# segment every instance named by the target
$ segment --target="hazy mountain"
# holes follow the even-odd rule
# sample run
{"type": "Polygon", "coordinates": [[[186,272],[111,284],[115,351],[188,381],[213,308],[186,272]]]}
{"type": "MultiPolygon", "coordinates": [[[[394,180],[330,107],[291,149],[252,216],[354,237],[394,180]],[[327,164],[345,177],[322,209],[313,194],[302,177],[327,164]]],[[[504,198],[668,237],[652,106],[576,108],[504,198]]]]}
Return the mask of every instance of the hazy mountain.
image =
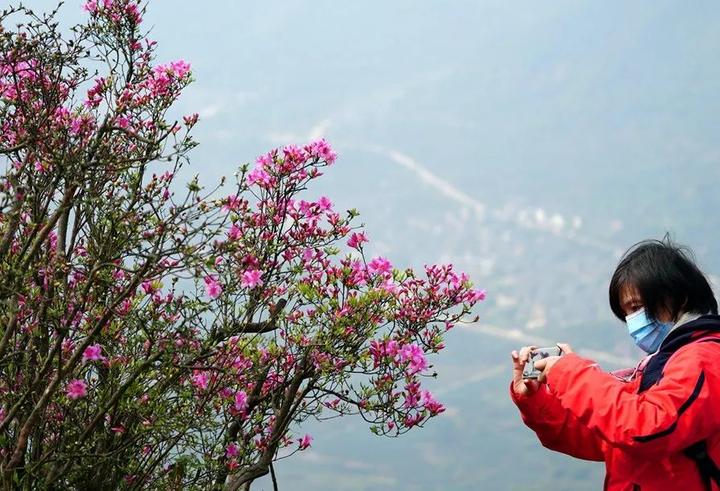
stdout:
{"type": "MultiPolygon", "coordinates": [[[[182,112],[200,111],[194,166],[204,182],[211,182],[273,146],[325,136],[336,146],[341,158],[313,192],[327,195],[341,207],[360,209],[375,250],[402,266],[451,261],[467,271],[490,295],[478,311],[482,323],[449,333],[446,351],[435,362],[441,376],[433,387],[449,410],[423,430],[394,441],[373,437],[362,423],[349,419],[312,426],[313,450],[277,464],[281,490],[466,490],[599,489],[603,465],[579,462],[543,449],[521,422],[507,394],[510,350],[530,341],[567,341],[611,367],[638,357],[622,325],[611,316],[606,299],[606,286],[620,253],[637,240],[670,232],[693,247],[707,272],[720,273],[717,209],[720,205],[718,151],[720,67],[718,60],[720,5],[710,1],[569,2],[436,1],[352,2],[295,0],[252,2],[154,2],[146,19],[164,60],[183,58],[192,63],[197,81],[180,102],[182,112]]],[[[71,1],[65,8],[68,21],[79,15],[79,2],[71,1]]],[[[267,480],[256,488],[272,489],[267,480]]]]}

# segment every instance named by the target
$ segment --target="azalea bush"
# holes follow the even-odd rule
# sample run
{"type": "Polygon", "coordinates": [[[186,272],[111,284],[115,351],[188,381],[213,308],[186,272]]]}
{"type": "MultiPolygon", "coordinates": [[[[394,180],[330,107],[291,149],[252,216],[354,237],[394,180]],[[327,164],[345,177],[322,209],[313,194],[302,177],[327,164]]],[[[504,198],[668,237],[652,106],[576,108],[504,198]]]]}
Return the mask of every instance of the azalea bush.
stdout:
{"type": "Polygon", "coordinates": [[[445,410],[422,383],[434,374],[430,357],[442,350],[444,333],[466,318],[485,293],[449,265],[425,267],[421,273],[394,267],[388,259],[365,254],[368,240],[353,211],[338,213],[329,198],[313,196],[311,185],[337,158],[325,140],[274,150],[237,171],[230,188],[203,189],[196,178],[183,187],[177,177],[195,143],[189,133],[199,118],[193,114],[173,120],[170,109],[192,78],[188,62],[157,62],[154,44],[141,28],[145,6],[129,0],[87,1],[87,21],[64,34],[52,14],[38,15],[20,6],[0,13],[0,156],[6,167],[0,181],[0,478],[4,487],[104,489],[248,489],[255,479],[273,471],[273,462],[310,447],[313,438],[302,430],[304,421],[355,415],[366,420],[374,433],[397,437],[445,410]]]}

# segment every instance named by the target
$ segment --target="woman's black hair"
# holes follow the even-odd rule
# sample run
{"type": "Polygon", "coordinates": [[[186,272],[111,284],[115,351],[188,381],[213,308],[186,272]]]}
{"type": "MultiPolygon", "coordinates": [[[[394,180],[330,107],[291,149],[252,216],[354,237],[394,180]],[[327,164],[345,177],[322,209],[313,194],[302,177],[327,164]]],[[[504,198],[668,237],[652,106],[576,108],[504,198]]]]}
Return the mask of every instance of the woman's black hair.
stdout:
{"type": "Polygon", "coordinates": [[[674,244],[667,234],[663,240],[646,240],[632,246],[621,259],[612,277],[609,287],[609,299],[611,308],[616,317],[624,321],[627,314],[621,309],[620,298],[621,290],[627,286],[634,286],[638,291],[648,317],[655,320],[662,310],[668,310],[675,322],[681,314],[685,312],[704,314],[710,313],[718,315],[718,305],[708,281],[705,276],[695,264],[692,252],[689,248],[674,244]]]}

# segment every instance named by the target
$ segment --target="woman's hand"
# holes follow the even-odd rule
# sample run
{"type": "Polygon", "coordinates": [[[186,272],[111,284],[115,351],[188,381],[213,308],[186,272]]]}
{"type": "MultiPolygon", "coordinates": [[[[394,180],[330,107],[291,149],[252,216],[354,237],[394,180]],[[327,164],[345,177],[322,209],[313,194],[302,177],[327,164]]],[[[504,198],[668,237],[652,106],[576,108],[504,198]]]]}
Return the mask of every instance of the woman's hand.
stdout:
{"type": "MultiPolygon", "coordinates": [[[[559,361],[562,356],[551,356],[546,358],[535,361],[534,368],[542,372],[538,378],[538,383],[543,383],[547,380],[547,376],[556,362],[559,361]]],[[[573,353],[572,349],[569,344],[562,343],[558,343],[557,346],[561,349],[563,354],[573,353]]]]}
{"type": "Polygon", "coordinates": [[[519,396],[528,396],[533,394],[539,389],[539,382],[535,380],[529,380],[523,379],[523,371],[529,357],[531,351],[537,348],[536,346],[526,346],[517,351],[512,351],[511,356],[513,364],[513,375],[512,382],[513,392],[519,396]]]}

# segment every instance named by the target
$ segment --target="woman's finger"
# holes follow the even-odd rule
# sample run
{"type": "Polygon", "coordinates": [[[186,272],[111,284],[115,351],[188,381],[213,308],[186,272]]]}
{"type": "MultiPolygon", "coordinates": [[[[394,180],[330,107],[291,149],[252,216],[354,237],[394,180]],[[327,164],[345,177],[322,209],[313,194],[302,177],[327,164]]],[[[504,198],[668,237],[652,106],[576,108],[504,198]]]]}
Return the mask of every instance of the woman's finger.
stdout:
{"type": "Polygon", "coordinates": [[[511,355],[513,367],[513,380],[518,381],[522,379],[522,375],[524,367],[524,363],[520,363],[519,353],[516,351],[512,351],[511,355]]]}
{"type": "Polygon", "coordinates": [[[538,347],[535,346],[526,346],[520,349],[519,356],[520,362],[524,364],[528,361],[530,353],[538,347]]]}
{"type": "Polygon", "coordinates": [[[545,371],[549,360],[555,357],[548,357],[548,358],[537,360],[534,364],[534,368],[540,371],[540,373],[537,379],[539,383],[545,383],[547,375],[545,371]]]}

